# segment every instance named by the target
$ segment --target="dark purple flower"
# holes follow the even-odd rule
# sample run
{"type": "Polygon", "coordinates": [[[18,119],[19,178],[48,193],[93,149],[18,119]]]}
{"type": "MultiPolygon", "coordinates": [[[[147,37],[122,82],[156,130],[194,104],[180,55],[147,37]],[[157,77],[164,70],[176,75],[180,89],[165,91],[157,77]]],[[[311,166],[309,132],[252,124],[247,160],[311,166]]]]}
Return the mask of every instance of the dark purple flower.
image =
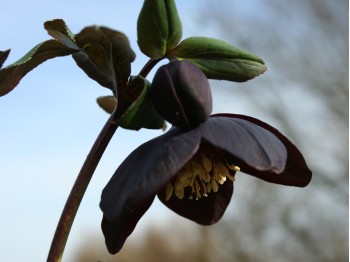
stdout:
{"type": "Polygon", "coordinates": [[[205,122],[193,129],[186,131],[175,126],[166,133],[145,143],[132,152],[119,167],[103,191],[100,206],[103,212],[102,228],[105,238],[107,247],[110,253],[117,253],[123,245],[127,237],[131,234],[139,220],[151,205],[156,195],[168,207],[178,214],[202,225],[210,225],[216,223],[223,215],[231,199],[233,191],[233,182],[236,171],[241,171],[272,183],[303,187],[311,181],[311,173],[302,155],[295,145],[277,130],[269,125],[257,119],[243,115],[227,114],[213,115],[205,122]]]}

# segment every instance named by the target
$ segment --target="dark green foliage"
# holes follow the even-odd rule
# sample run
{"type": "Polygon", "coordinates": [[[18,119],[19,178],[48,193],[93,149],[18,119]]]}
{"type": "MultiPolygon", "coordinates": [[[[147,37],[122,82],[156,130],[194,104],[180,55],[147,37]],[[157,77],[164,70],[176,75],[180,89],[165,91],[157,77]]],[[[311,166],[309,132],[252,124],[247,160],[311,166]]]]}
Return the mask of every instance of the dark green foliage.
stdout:
{"type": "Polygon", "coordinates": [[[182,27],[181,23],[174,0],[145,0],[137,22],[137,28],[138,44],[142,52],[146,55],[152,58],[157,58],[165,56],[168,50],[174,49],[181,39],[182,37],[182,27]]]}
{"type": "Polygon", "coordinates": [[[213,79],[226,80],[238,82],[243,82],[251,79],[265,72],[268,68],[264,65],[264,61],[259,57],[249,52],[242,50],[223,41],[211,38],[203,37],[191,37],[182,41],[177,48],[171,51],[171,55],[175,56],[179,59],[185,59],[190,61],[195,64],[205,73],[207,77],[213,79]]]}

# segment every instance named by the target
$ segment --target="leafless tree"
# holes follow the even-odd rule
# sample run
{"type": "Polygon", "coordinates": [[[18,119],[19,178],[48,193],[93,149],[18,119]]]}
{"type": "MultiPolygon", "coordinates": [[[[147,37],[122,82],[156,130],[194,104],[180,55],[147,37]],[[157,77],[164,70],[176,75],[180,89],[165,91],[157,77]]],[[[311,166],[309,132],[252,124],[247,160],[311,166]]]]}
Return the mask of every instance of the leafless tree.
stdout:
{"type": "Polygon", "coordinates": [[[248,1],[244,4],[239,1],[220,1],[208,0],[200,12],[199,18],[204,28],[212,29],[213,37],[218,37],[243,48],[263,56],[270,70],[265,75],[245,84],[237,84],[227,83],[224,88],[212,82],[214,93],[223,103],[215,105],[217,111],[227,110],[247,114],[251,114],[272,123],[289,136],[302,150],[314,174],[311,185],[303,190],[279,188],[248,178],[243,178],[235,184],[238,203],[231,211],[232,217],[226,218],[217,231],[223,238],[227,250],[231,250],[223,261],[290,261],[348,261],[348,176],[349,172],[348,137],[349,106],[348,99],[348,1],[305,0],[289,1],[248,1]]]}

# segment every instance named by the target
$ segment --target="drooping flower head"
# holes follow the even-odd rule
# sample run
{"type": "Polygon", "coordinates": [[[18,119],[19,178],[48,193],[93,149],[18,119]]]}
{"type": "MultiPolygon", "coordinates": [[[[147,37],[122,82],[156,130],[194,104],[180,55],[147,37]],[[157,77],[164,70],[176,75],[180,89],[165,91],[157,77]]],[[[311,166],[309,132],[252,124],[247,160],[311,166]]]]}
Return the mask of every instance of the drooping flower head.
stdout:
{"type": "MultiPolygon", "coordinates": [[[[203,121],[196,117],[192,117],[192,110],[198,109],[207,112],[206,105],[197,106],[196,102],[190,103],[186,102],[187,95],[201,94],[205,97],[209,97],[205,91],[182,91],[186,87],[186,83],[190,83],[188,88],[207,86],[206,79],[192,82],[185,78],[191,75],[190,79],[196,78],[185,70],[178,70],[180,61],[169,64],[155,75],[154,83],[155,88],[153,93],[155,105],[159,112],[166,120],[175,124],[180,123],[179,126],[173,126],[168,132],[141,145],[128,156],[118,168],[103,191],[100,206],[104,214],[102,228],[109,252],[116,253],[121,249],[127,237],[131,234],[139,220],[151,205],[156,195],[162,203],[178,214],[202,225],[210,225],[216,223],[223,215],[231,199],[235,174],[239,170],[243,172],[272,183],[304,187],[311,181],[311,174],[302,155],[292,142],[273,127],[257,119],[243,115],[229,114],[214,115],[203,121]],[[173,98],[169,94],[165,94],[160,97],[156,88],[162,87],[177,97],[173,98]],[[170,111],[176,109],[180,113],[166,112],[168,104],[161,100],[169,101],[170,111]],[[166,74],[160,77],[157,74],[166,74]]],[[[203,101],[210,101],[209,115],[211,110],[211,98],[203,101]]]]}

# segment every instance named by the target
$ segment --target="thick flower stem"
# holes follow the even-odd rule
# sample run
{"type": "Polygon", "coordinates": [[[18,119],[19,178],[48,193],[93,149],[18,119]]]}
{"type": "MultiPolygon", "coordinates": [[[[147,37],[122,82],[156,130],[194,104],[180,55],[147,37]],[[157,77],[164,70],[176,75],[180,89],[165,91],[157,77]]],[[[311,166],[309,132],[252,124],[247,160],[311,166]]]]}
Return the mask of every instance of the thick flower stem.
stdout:
{"type": "Polygon", "coordinates": [[[162,58],[151,58],[145,65],[140,72],[139,75],[145,78],[157,63],[164,59],[164,57],[160,57],[162,58]]]}
{"type": "Polygon", "coordinates": [[[78,209],[85,192],[96,168],[108,144],[118,127],[116,123],[115,111],[110,117],[104,126],[91,149],[81,169],[69,195],[57,226],[55,234],[52,241],[47,260],[47,262],[57,262],[61,261],[62,257],[69,233],[78,209]]]}
{"type": "MultiPolygon", "coordinates": [[[[90,151],[73,186],[62,213],[55,232],[48,255],[47,262],[59,262],[61,261],[70,230],[76,215],[78,209],[89,183],[98,164],[106,148],[118,127],[117,121],[116,110],[115,110],[110,117],[101,131],[90,151]]],[[[145,65],[139,73],[142,77],[146,77],[156,64],[164,58],[157,58],[155,59],[150,59],[145,65]]]]}

